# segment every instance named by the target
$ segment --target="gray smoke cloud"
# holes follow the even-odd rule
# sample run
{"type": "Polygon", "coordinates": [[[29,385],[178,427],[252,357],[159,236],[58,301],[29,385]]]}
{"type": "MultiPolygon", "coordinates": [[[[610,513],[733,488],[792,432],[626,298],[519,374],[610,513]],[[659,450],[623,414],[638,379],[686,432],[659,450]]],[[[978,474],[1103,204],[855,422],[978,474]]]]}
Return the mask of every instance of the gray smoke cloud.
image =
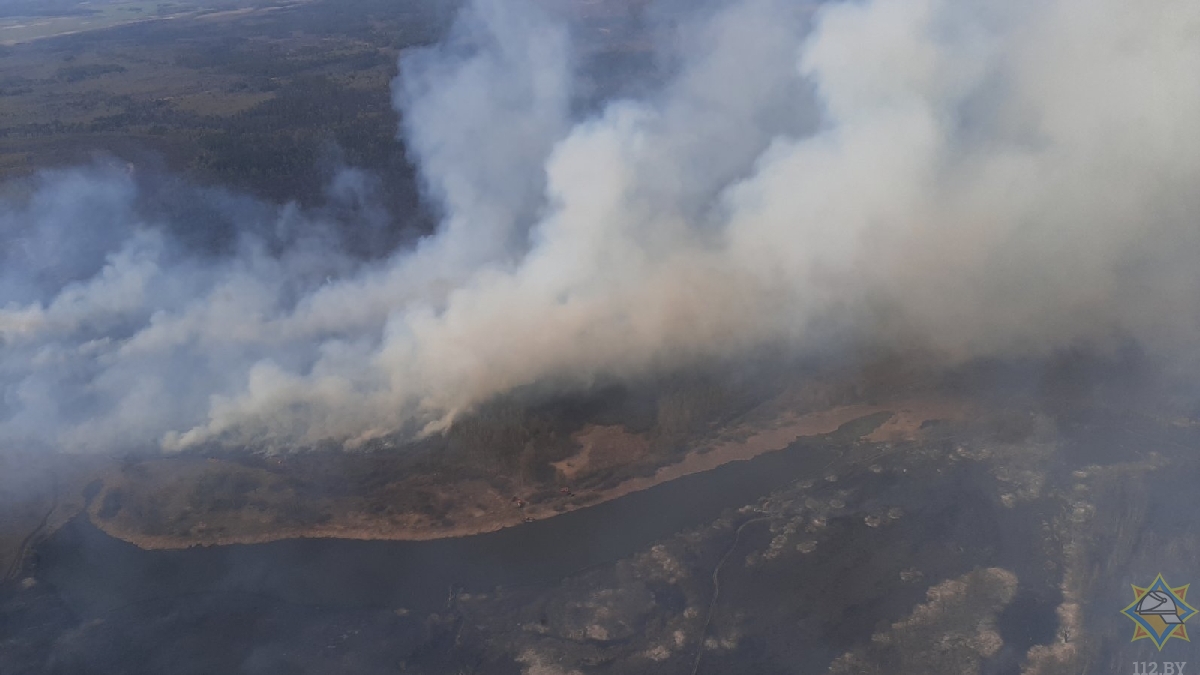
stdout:
{"type": "MultiPolygon", "coordinates": [[[[443,213],[440,229],[412,248],[369,263],[338,253],[338,230],[321,216],[219,195],[238,233],[228,255],[201,256],[178,244],[177,227],[142,213],[138,183],[117,171],[81,170],[43,175],[29,197],[0,205],[0,393],[0,442],[81,450],[153,445],[172,450],[207,441],[297,443],[371,438],[407,426],[435,430],[489,396],[541,381],[582,387],[600,377],[635,377],[782,345],[798,350],[815,348],[835,331],[888,347],[919,346],[954,360],[983,356],[1037,356],[1061,347],[1136,340],[1149,352],[1185,365],[1195,362],[1200,313],[1200,5],[1190,0],[877,0],[806,5],[780,0],[731,0],[649,12],[666,76],[645,93],[577,111],[577,46],[589,28],[560,7],[480,0],[465,9],[445,44],[404,55],[394,90],[427,195],[443,213]]],[[[331,194],[359,194],[353,172],[331,194]]]]}

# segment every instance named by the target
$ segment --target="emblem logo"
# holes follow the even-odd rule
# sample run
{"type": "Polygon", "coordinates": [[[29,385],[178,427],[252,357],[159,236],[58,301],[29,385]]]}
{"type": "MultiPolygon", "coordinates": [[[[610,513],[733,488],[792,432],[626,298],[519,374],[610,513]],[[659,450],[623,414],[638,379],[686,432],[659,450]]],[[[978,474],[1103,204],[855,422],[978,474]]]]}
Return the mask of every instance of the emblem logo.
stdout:
{"type": "Polygon", "coordinates": [[[1186,603],[1186,595],[1190,584],[1172,588],[1166,582],[1160,573],[1149,587],[1132,586],[1135,600],[1121,612],[1136,624],[1132,641],[1149,638],[1160,651],[1168,640],[1173,637],[1190,642],[1185,624],[1197,610],[1186,603]]]}

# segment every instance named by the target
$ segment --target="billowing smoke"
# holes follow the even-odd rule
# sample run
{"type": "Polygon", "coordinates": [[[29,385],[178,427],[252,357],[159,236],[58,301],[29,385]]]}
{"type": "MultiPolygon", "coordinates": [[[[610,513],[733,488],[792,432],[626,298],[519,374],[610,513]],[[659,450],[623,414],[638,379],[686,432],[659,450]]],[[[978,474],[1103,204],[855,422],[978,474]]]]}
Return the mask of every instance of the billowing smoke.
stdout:
{"type": "MultiPolygon", "coordinates": [[[[914,345],[955,358],[1044,354],[1059,347],[1137,341],[1149,352],[1184,364],[1195,360],[1200,317],[1200,5],[1192,0],[875,0],[806,6],[787,0],[733,0],[643,9],[659,51],[660,78],[632,97],[579,106],[578,60],[589,25],[572,22],[570,9],[481,0],[465,10],[444,45],[404,55],[394,93],[405,120],[402,132],[420,166],[425,194],[442,216],[440,229],[413,247],[367,262],[341,251],[345,229],[376,227],[209,191],[210,211],[182,226],[170,211],[146,208],[144,188],[124,173],[90,168],[43,175],[28,195],[0,206],[0,442],[84,450],[151,445],[177,448],[208,441],[297,443],[365,438],[403,428],[434,428],[489,396],[541,381],[581,387],[598,378],[635,377],[782,345],[807,350],[836,334],[890,347],[914,345]],[[221,250],[198,253],[184,235],[212,219],[229,225],[221,250]]],[[[360,199],[364,178],[344,173],[330,199],[360,199]]]]}

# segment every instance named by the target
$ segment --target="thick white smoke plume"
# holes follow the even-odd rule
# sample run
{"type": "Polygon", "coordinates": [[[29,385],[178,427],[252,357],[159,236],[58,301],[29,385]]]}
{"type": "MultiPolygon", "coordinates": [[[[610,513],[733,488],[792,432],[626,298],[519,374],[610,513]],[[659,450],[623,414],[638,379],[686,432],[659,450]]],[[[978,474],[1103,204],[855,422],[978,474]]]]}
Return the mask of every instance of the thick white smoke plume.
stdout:
{"type": "Polygon", "coordinates": [[[655,13],[664,75],[652,92],[577,112],[574,62],[581,30],[561,7],[549,10],[513,1],[480,0],[466,10],[445,45],[405,55],[394,91],[406,121],[403,133],[420,164],[427,194],[444,213],[440,230],[411,249],[368,264],[335,253],[338,233],[317,214],[255,206],[215,193],[239,228],[232,255],[197,255],[178,243],[177,228],[140,210],[138,187],[125,175],[87,170],[44,175],[29,199],[0,206],[0,444],[33,443],[78,450],[160,444],[170,449],[208,440],[298,442],[369,437],[413,422],[434,425],[494,394],[547,379],[583,386],[596,377],[635,376],[782,344],[804,349],[825,338],[828,325],[887,345],[918,344],[955,357],[1038,354],[1062,346],[1134,339],[1163,358],[1192,360],[1200,326],[1200,3],[1190,0],[877,0],[802,6],[790,0],[732,0],[655,13]]]}

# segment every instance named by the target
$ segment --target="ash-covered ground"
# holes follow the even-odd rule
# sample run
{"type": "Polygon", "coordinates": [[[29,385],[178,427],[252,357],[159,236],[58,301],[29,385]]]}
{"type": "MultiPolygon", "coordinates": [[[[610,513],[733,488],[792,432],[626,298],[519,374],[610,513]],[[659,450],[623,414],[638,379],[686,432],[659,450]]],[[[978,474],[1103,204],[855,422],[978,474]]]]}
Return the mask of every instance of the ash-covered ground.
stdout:
{"type": "MultiPolygon", "coordinates": [[[[556,569],[526,584],[484,589],[452,584],[436,589],[438,605],[420,608],[307,600],[300,594],[203,589],[129,601],[87,602],[61,574],[63,551],[32,558],[20,575],[2,586],[0,671],[7,673],[507,673],[531,675],[614,673],[1041,673],[1121,672],[1129,661],[1156,658],[1149,641],[1131,643],[1132,624],[1118,612],[1128,604],[1130,584],[1147,585],[1159,572],[1176,585],[1188,583],[1200,541],[1189,525],[1200,435],[1186,424],[1076,410],[1058,417],[1010,408],[955,422],[927,423],[919,441],[869,443],[861,422],[783,452],[825,452],[830,459],[786,478],[785,485],[704,524],[659,538],[621,559],[560,575],[556,569]]],[[[554,557],[559,546],[580,546],[561,537],[525,538],[519,555],[554,557]]],[[[679,494],[663,491],[642,505],[650,521],[679,494]]],[[[1164,651],[1186,661],[1189,646],[1176,639],[1164,651]]],[[[159,565],[165,579],[187,561],[159,565]]],[[[278,561],[277,575],[305,560],[278,561]]],[[[89,556],[87,543],[77,543],[79,556],[89,556]]]]}

